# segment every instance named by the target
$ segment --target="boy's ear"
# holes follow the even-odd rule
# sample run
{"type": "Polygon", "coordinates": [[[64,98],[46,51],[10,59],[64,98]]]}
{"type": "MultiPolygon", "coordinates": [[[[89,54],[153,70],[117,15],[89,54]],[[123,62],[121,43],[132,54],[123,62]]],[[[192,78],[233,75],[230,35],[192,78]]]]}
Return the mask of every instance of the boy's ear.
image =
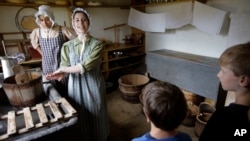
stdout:
{"type": "Polygon", "coordinates": [[[145,111],[144,107],[143,109],[143,112],[146,118],[146,121],[149,123],[150,122],[150,118],[149,117],[145,111]]]}
{"type": "Polygon", "coordinates": [[[240,76],[240,85],[244,87],[250,87],[250,77],[248,76],[242,75],[244,76],[240,76]]]}
{"type": "Polygon", "coordinates": [[[146,119],[149,124],[151,122],[150,118],[146,115],[146,119]]]}

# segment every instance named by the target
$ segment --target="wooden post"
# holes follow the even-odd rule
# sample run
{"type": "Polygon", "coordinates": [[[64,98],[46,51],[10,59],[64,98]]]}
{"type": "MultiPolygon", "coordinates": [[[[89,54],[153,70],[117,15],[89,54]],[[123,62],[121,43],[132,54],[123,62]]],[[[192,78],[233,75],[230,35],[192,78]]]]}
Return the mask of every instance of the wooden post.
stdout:
{"type": "Polygon", "coordinates": [[[118,27],[124,26],[127,24],[125,23],[121,24],[117,24],[119,25],[114,24],[114,26],[104,28],[104,30],[113,29],[114,27],[114,38],[115,36],[114,41],[114,45],[118,45],[119,43],[118,38],[119,34],[119,30],[118,27]]]}

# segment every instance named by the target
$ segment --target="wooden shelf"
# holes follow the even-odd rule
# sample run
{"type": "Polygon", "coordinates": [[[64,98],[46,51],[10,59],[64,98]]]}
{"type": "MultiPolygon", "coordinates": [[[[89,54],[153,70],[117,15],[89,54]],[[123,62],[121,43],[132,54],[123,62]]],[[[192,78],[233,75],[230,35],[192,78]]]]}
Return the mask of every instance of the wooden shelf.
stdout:
{"type": "MultiPolygon", "coordinates": [[[[72,5],[68,4],[70,5],[57,5],[50,3],[52,4],[46,4],[52,7],[64,7],[68,8],[75,7],[92,8],[113,8],[120,7],[122,9],[129,9],[130,7],[131,6],[121,5],[108,5],[94,6],[90,6],[86,5],[82,6],[72,5]]],[[[9,6],[24,7],[38,7],[42,4],[28,3],[23,4],[19,3],[12,3],[0,2],[0,6],[9,6]]]]}
{"type": "Polygon", "coordinates": [[[121,44],[117,45],[109,45],[105,47],[104,51],[109,51],[124,50],[125,49],[134,48],[142,46],[143,45],[139,45],[127,44],[121,44]]]}
{"type": "MultiPolygon", "coordinates": [[[[2,3],[4,2],[0,3],[0,6],[10,6],[25,7],[38,7],[42,4],[28,3],[23,4],[19,3],[2,3]]],[[[64,6],[66,5],[58,5],[52,4],[48,4],[49,6],[58,7],[66,7],[69,5],[64,6]]]]}
{"type": "Polygon", "coordinates": [[[42,59],[30,59],[32,60],[28,60],[20,63],[18,64],[25,65],[29,65],[40,64],[42,61],[42,59]]]}
{"type": "Polygon", "coordinates": [[[119,67],[115,67],[110,69],[109,71],[112,71],[120,69],[126,68],[140,64],[144,63],[144,61],[138,61],[140,62],[133,63],[125,66],[119,67]]]}
{"type": "Polygon", "coordinates": [[[131,44],[120,44],[116,45],[106,46],[106,47],[103,52],[102,71],[103,74],[106,79],[110,73],[113,71],[120,70],[124,70],[130,67],[137,66],[135,65],[141,64],[145,62],[145,49],[144,44],[135,45],[131,44]],[[121,52],[123,52],[122,56],[116,57],[113,53],[118,51],[121,52]]]}
{"type": "Polygon", "coordinates": [[[111,61],[114,61],[127,58],[141,56],[146,54],[144,53],[142,54],[141,52],[140,54],[127,56],[117,57],[116,57],[109,59],[109,63],[111,61]]]}

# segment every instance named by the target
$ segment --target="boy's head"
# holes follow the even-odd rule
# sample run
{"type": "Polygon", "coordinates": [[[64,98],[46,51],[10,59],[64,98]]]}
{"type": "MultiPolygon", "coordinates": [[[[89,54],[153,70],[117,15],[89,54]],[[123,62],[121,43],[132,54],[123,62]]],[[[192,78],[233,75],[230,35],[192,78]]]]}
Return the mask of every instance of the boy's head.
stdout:
{"type": "Polygon", "coordinates": [[[172,84],[164,82],[159,81],[155,81],[146,85],[142,91],[142,100],[143,110],[145,114],[156,127],[166,131],[170,131],[176,129],[182,122],[186,116],[187,112],[187,103],[183,93],[178,87],[172,84]]]}
{"type": "Polygon", "coordinates": [[[219,62],[222,67],[228,67],[232,70],[235,75],[235,76],[239,76],[243,75],[250,76],[250,42],[248,42],[248,43],[236,45],[229,48],[225,50],[222,54],[219,59],[219,62]]]}

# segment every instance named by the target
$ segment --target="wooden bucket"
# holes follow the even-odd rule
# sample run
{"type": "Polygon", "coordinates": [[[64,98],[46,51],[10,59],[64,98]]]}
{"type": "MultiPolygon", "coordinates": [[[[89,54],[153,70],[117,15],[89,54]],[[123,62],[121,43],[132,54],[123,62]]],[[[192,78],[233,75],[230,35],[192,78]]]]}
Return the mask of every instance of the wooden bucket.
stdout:
{"type": "Polygon", "coordinates": [[[201,104],[200,102],[199,109],[199,114],[196,115],[196,119],[194,131],[196,136],[198,136],[198,138],[201,134],[203,130],[209,119],[212,115],[215,110],[215,107],[211,105],[212,104],[206,102],[202,102],[201,104]]]}
{"type": "Polygon", "coordinates": [[[16,107],[20,107],[33,106],[45,98],[45,94],[44,92],[42,80],[42,76],[40,72],[37,72],[33,71],[35,72],[30,72],[31,74],[31,80],[23,83],[17,83],[15,77],[16,75],[11,76],[5,79],[4,80],[2,85],[5,92],[11,105],[16,107]]]}
{"type": "Polygon", "coordinates": [[[139,96],[141,93],[142,88],[148,83],[150,79],[147,76],[138,74],[128,74],[123,76],[118,79],[119,84],[119,88],[122,93],[122,98],[126,101],[133,103],[140,103],[139,96]]]}
{"type": "Polygon", "coordinates": [[[195,125],[196,120],[196,116],[199,112],[199,107],[192,103],[193,102],[188,102],[188,111],[186,116],[182,123],[184,125],[190,127],[194,127],[195,125]]]}
{"type": "Polygon", "coordinates": [[[194,104],[195,105],[199,105],[202,101],[203,103],[205,98],[196,94],[194,94],[194,93],[183,90],[182,91],[184,94],[185,98],[189,104],[190,102],[194,104]]]}

